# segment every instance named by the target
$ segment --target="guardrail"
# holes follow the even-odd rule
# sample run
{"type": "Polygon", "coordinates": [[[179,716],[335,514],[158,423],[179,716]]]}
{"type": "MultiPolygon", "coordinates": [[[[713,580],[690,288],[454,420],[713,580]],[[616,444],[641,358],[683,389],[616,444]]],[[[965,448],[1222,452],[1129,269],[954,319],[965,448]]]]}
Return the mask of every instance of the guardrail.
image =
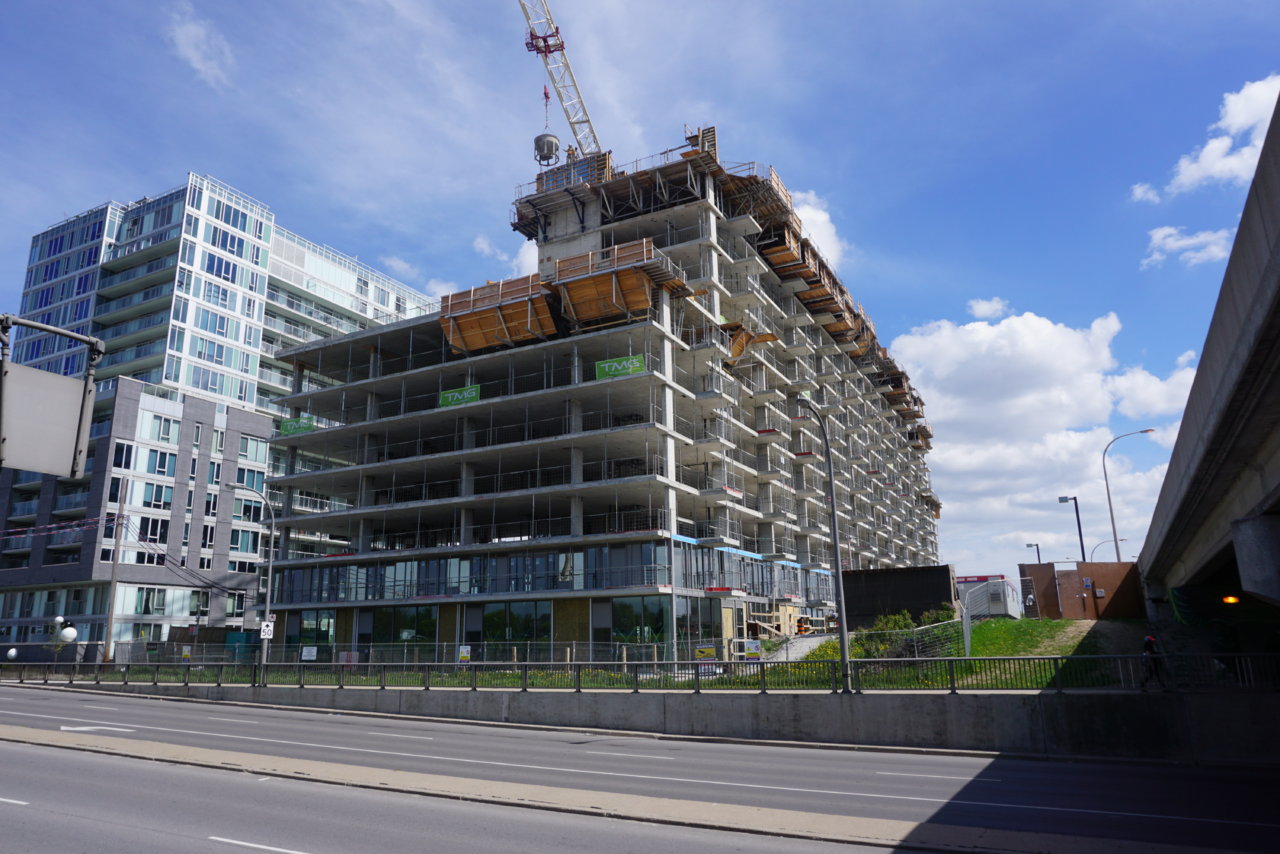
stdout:
{"type": "MultiPolygon", "coordinates": [[[[776,662],[703,660],[671,662],[376,664],[312,663],[258,664],[0,664],[0,681],[48,684],[252,685],[294,687],[501,690],[547,690],[700,691],[723,690],[767,692],[838,691],[841,683],[839,661],[776,662]]],[[[1140,656],[1109,656],[891,659],[856,659],[851,664],[854,691],[941,691],[950,692],[1050,691],[1059,693],[1078,690],[1211,692],[1234,691],[1280,691],[1280,655],[1233,655],[1140,656]]]]}

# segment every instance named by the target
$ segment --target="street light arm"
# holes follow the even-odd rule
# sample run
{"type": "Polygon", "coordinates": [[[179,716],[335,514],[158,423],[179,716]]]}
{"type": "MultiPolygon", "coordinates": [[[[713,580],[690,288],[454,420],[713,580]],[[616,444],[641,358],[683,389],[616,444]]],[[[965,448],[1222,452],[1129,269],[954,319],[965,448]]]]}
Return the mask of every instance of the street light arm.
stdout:
{"type": "Polygon", "coordinates": [[[1119,546],[1119,539],[1114,514],[1113,504],[1109,487],[1109,480],[1107,468],[1107,455],[1111,446],[1120,439],[1130,436],[1141,434],[1148,434],[1154,432],[1154,428],[1146,428],[1141,430],[1128,432],[1115,437],[1107,443],[1102,454],[1102,465],[1104,476],[1104,486],[1106,494],[1110,519],[1115,547],[1116,563],[1122,562],[1119,546]]]}

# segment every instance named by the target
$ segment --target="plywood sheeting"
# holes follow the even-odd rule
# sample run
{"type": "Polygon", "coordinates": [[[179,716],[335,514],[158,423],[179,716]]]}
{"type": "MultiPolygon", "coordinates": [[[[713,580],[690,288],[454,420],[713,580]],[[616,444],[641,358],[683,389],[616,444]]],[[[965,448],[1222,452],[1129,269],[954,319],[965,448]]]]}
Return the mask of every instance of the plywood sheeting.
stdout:
{"type": "Polygon", "coordinates": [[[548,338],[557,334],[542,284],[536,274],[500,282],[490,282],[483,286],[442,297],[441,324],[450,346],[461,352],[474,352],[501,345],[509,346],[521,342],[548,338]]]}

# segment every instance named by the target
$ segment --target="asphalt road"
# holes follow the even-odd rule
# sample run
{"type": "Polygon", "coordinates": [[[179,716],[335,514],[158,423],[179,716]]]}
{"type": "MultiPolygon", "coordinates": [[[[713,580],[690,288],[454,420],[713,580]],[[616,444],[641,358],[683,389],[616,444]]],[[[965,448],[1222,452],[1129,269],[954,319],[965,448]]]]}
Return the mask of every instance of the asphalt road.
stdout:
{"type": "Polygon", "coordinates": [[[476,804],[166,764],[6,742],[0,745],[0,848],[6,852],[92,852],[96,854],[136,854],[143,852],[231,854],[261,851],[303,854],[356,854],[373,850],[383,854],[466,851],[535,854],[563,854],[567,851],[608,851],[612,854],[652,854],[657,851],[740,852],[771,854],[781,851],[804,851],[818,854],[879,849],[623,821],[536,810],[476,804]]]}
{"type": "MultiPolygon", "coordinates": [[[[124,738],[467,778],[841,815],[1244,850],[1272,851],[1280,823],[1274,804],[1278,789],[1274,773],[1126,763],[1063,762],[715,743],[566,731],[551,731],[149,699],[121,695],[0,687],[0,724],[46,729],[92,732],[124,738]]],[[[1,773],[0,798],[25,799],[6,792],[12,775],[1,773]]]]}

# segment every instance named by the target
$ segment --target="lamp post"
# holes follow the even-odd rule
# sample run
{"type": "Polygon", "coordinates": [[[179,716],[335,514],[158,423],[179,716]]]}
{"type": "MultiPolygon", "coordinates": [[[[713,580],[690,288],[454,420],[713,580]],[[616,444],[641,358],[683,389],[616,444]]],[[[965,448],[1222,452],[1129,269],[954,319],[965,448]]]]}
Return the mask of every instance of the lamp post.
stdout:
{"type": "Polygon", "coordinates": [[[839,633],[838,637],[841,660],[842,693],[852,693],[848,630],[843,585],[841,551],[835,493],[835,481],[830,442],[824,418],[812,402],[805,396],[801,395],[797,399],[812,415],[819,427],[824,448],[828,482],[827,493],[833,552],[834,583],[837,605],[839,625],[839,633]]]}
{"type": "Polygon", "coordinates": [[[1075,510],[1081,553],[1081,562],[1086,562],[1085,551],[1079,508],[1077,497],[1073,496],[1059,496],[1059,503],[1074,502],[1075,510]]]}
{"type": "MultiPolygon", "coordinates": [[[[269,539],[267,551],[266,570],[262,624],[265,626],[271,622],[271,605],[272,573],[276,526],[274,509],[268,497],[260,490],[255,487],[240,483],[226,484],[229,489],[241,489],[252,492],[261,499],[269,518],[269,539]]],[[[261,676],[263,686],[267,684],[266,668],[268,663],[270,637],[261,637],[261,676]]],[[[273,626],[268,632],[273,633],[273,626]]]]}
{"type": "Polygon", "coordinates": [[[1025,548],[1035,548],[1037,557],[1037,564],[1040,564],[1042,562],[1041,558],[1040,547],[1038,543],[1027,543],[1025,548]]]}
{"type": "Polygon", "coordinates": [[[1134,431],[1117,436],[1107,443],[1102,454],[1102,463],[1109,514],[1115,548],[1116,561],[1121,562],[1119,542],[1114,515],[1106,464],[1107,453],[1112,445],[1120,439],[1129,436],[1141,434],[1148,434],[1154,432],[1154,428],[1147,428],[1138,431],[1134,431]]]}
{"type": "MultiPolygon", "coordinates": [[[[1112,540],[1107,540],[1099,543],[1094,546],[1090,551],[1089,557],[1091,562],[1092,562],[1097,549],[1102,546],[1108,543],[1112,542],[1112,540]]],[[[1128,540],[1124,538],[1121,538],[1121,543],[1128,540]]]]}

